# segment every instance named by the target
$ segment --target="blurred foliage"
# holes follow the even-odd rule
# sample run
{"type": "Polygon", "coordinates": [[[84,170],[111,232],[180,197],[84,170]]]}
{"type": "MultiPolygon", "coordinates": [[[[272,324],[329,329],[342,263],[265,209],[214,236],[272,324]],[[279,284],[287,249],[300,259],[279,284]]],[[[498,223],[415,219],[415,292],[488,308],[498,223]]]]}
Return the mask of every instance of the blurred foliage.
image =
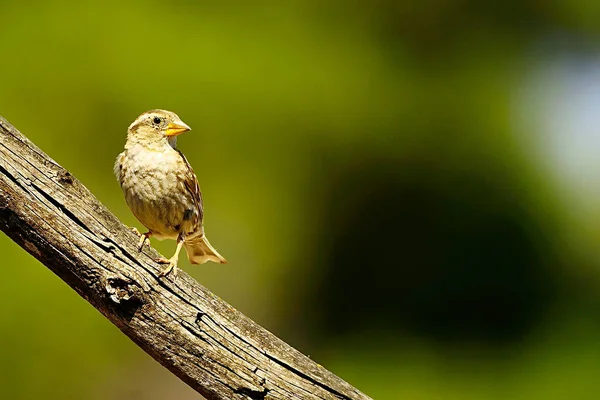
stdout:
{"type": "MultiPolygon", "coordinates": [[[[180,138],[179,145],[195,169],[203,189],[207,232],[230,264],[191,266],[181,257],[183,268],[232,305],[376,399],[463,399],[596,398],[600,346],[597,307],[599,296],[596,208],[573,219],[572,203],[564,202],[564,187],[538,159],[534,133],[544,126],[530,114],[531,103],[542,100],[527,93],[529,80],[552,58],[553,48],[538,45],[557,41],[585,52],[596,51],[600,6],[590,1],[557,2],[393,1],[200,2],[179,0],[173,2],[141,1],[100,2],[1,2],[0,46],[3,50],[0,113],[77,177],[127,225],[141,227],[127,208],[112,172],[112,163],[124,144],[126,128],[145,109],[164,108],[177,112],[194,130],[180,138]]],[[[117,392],[131,399],[196,398],[196,394],[147,357],[63,283],[4,236],[1,243],[5,265],[0,286],[3,313],[0,322],[0,397],[14,399],[47,398],[98,399],[117,392]]],[[[175,243],[152,241],[159,251],[169,255],[175,243]]]]}

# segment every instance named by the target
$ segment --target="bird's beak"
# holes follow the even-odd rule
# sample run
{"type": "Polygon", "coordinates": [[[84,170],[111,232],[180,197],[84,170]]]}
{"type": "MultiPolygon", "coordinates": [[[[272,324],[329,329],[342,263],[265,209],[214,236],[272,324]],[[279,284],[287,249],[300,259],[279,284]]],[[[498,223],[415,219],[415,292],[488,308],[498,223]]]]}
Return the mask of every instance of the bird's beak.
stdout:
{"type": "Polygon", "coordinates": [[[181,121],[179,121],[175,123],[169,123],[167,127],[166,134],[167,137],[171,137],[176,136],[187,131],[190,131],[191,129],[189,126],[181,121]]]}

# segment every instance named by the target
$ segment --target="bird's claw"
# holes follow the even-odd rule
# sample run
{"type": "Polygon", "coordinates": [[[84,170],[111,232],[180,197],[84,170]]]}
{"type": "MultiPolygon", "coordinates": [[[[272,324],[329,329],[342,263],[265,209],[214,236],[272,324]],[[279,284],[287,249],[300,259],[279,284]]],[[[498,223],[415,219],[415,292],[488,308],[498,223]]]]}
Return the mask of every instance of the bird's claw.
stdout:
{"type": "Polygon", "coordinates": [[[172,274],[174,278],[175,277],[176,277],[178,272],[177,263],[177,259],[172,259],[160,258],[155,260],[157,262],[163,264],[168,264],[168,265],[164,270],[159,273],[159,277],[163,277],[172,274]]]}
{"type": "Polygon", "coordinates": [[[138,229],[134,227],[130,227],[130,231],[131,229],[136,235],[140,237],[139,241],[138,242],[138,251],[142,251],[143,248],[146,243],[149,239],[149,237],[153,234],[149,231],[145,233],[141,233],[138,229]]]}
{"type": "Polygon", "coordinates": [[[141,234],[140,239],[138,243],[138,251],[142,251],[142,250],[144,246],[148,240],[148,235],[146,234],[141,234]]]}

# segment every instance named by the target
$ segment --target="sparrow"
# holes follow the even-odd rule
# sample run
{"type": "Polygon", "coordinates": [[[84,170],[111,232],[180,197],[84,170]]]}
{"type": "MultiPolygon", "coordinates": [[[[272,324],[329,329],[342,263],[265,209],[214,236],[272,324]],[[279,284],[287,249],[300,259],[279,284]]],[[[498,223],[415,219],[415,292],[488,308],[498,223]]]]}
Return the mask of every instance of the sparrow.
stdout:
{"type": "Polygon", "coordinates": [[[138,247],[140,251],[151,236],[159,240],[172,239],[178,241],[174,255],[170,259],[162,258],[155,261],[168,265],[158,276],[167,276],[170,272],[176,277],[179,253],[184,246],[191,264],[202,264],[210,261],[223,264],[228,263],[211,245],[205,235],[203,224],[203,204],[201,191],[196,175],[183,153],[176,148],[177,136],[192,129],[173,112],[158,109],[144,112],[129,126],[124,151],[118,155],[114,167],[114,172],[125,196],[126,203],[139,222],[147,228],[147,232],[142,234],[133,228],[140,236],[138,247]]]}

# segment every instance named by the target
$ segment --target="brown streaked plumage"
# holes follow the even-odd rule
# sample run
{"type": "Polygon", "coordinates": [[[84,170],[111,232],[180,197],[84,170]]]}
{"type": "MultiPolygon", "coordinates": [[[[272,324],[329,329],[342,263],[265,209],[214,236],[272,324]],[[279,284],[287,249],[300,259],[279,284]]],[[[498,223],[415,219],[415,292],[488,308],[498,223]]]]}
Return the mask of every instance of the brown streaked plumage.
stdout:
{"type": "Polygon", "coordinates": [[[174,113],[163,110],[151,110],[139,116],[129,127],[125,149],[117,158],[114,171],[124,193],[127,204],[135,216],[149,230],[140,237],[140,251],[148,238],[153,236],[160,240],[167,239],[177,240],[177,247],[174,255],[169,259],[157,260],[168,265],[160,276],[164,276],[170,273],[177,274],[177,263],[180,250],[184,246],[191,264],[200,264],[211,261],[223,264],[227,262],[210,244],[204,233],[203,222],[203,205],[201,192],[196,176],[184,155],[175,147],[178,135],[191,129],[174,113]]]}

